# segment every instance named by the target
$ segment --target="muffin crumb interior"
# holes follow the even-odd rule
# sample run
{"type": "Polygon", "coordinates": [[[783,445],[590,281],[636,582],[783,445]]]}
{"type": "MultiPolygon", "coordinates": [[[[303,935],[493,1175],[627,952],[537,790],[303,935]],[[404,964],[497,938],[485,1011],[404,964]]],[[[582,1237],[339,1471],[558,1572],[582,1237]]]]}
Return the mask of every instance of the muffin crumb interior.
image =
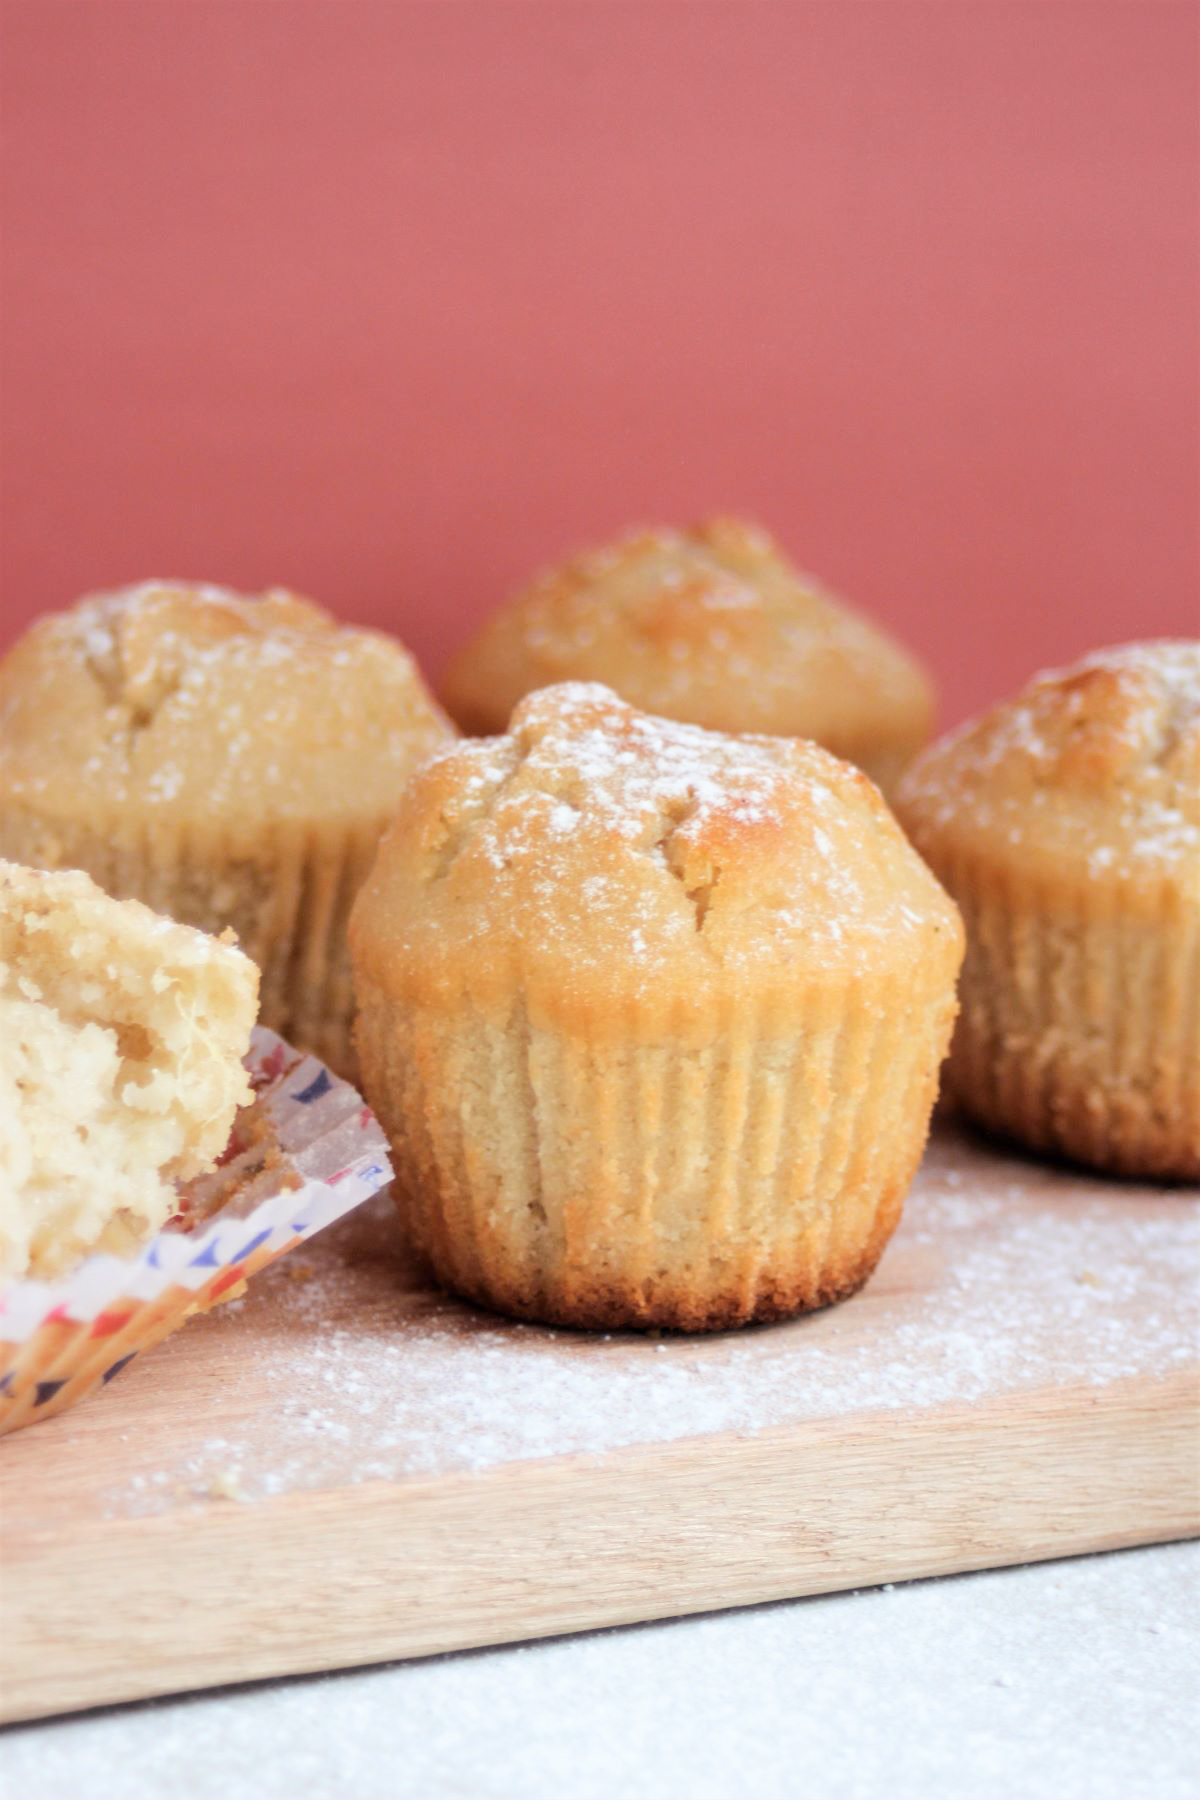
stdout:
{"type": "Polygon", "coordinates": [[[225,1148],[236,1108],[251,1097],[242,1061],[254,1019],[258,980],[255,966],[233,946],[160,917],[135,902],[115,902],[79,871],[45,875],[0,862],[0,1088],[12,1098],[0,1121],[0,1272],[53,1277],[91,1249],[126,1251],[165,1222],[176,1207],[175,1183],[210,1167],[225,1148]]]}

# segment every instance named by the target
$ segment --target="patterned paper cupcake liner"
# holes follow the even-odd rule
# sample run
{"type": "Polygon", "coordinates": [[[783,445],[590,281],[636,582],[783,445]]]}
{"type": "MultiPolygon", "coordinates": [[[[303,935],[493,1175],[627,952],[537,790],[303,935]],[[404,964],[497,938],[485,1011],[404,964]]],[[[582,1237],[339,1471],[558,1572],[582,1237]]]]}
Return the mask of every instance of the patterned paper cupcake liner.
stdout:
{"type": "Polygon", "coordinates": [[[0,1435],[63,1411],[115,1377],[139,1353],[155,1345],[191,1316],[237,1294],[257,1271],[379,1190],[392,1177],[383,1132],[357,1092],[314,1058],[293,1049],[271,1031],[258,1027],[246,1060],[257,1099],[239,1117],[221,1167],[184,1190],[179,1213],[133,1257],[94,1254],[69,1276],[53,1282],[19,1278],[0,1286],[0,1435]]]}

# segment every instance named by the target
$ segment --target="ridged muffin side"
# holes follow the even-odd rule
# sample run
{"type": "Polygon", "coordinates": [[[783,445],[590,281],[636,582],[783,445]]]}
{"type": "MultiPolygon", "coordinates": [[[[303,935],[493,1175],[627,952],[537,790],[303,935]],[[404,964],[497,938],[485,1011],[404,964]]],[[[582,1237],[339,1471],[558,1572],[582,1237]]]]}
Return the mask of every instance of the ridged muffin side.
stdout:
{"type": "Polygon", "coordinates": [[[1069,885],[965,856],[942,865],[963,914],[970,946],[962,984],[961,1020],[947,1074],[947,1088],[985,1125],[1034,1147],[1117,1173],[1143,1177],[1200,1179],[1200,931],[1169,884],[1137,915],[1128,910],[1119,883],[1069,885]]]}
{"type": "Polygon", "coordinates": [[[138,899],[183,922],[215,933],[230,925],[262,972],[262,1020],[344,1072],[351,1072],[353,995],[346,935],[351,904],[406,779],[423,756],[454,736],[402,647],[379,634],[340,627],[319,608],[281,591],[254,600],[212,587],[152,583],[89,600],[35,624],[0,663],[0,854],[44,869],[82,867],[110,894],[138,899]]]}
{"type": "Polygon", "coordinates": [[[962,932],[952,908],[907,846],[869,783],[813,746],[730,740],[644,718],[601,689],[569,686],[534,696],[518,710],[509,739],[461,746],[417,775],[356,907],[351,932],[359,1006],[357,1042],[365,1089],[391,1138],[407,1230],[445,1285],[487,1306],[555,1324],[710,1329],[787,1316],[849,1295],[868,1277],[891,1234],[922,1149],[952,1015],[962,932]],[[829,882],[848,891],[841,917],[829,913],[829,882]],[[857,855],[862,881],[844,874],[857,855]]]}
{"type": "Polygon", "coordinates": [[[968,944],[946,1086],[980,1123],[1032,1147],[1122,1175],[1200,1180],[1200,644],[1146,644],[1098,653],[1073,669],[1039,677],[1021,696],[926,752],[902,782],[896,804],[905,827],[963,912],[968,944]]]}
{"type": "Polygon", "coordinates": [[[672,1046],[599,1043],[530,1025],[521,1007],[499,1021],[481,1015],[466,992],[441,1015],[399,1014],[368,984],[358,1030],[365,1081],[397,1151],[408,1225],[441,1282],[477,1302],[520,1317],[565,1325],[665,1327],[706,1330],[786,1317],[845,1298],[867,1280],[894,1229],[924,1143],[936,1085],[938,1054],[889,996],[850,1017],[829,995],[813,996],[805,1038],[777,1038],[750,1016],[715,1028],[712,1046],[686,1060],[672,1046]]]}
{"type": "Polygon", "coordinates": [[[0,855],[45,870],[82,869],[111,896],[137,899],[180,922],[216,935],[229,926],[261,974],[261,1018],[268,1026],[346,1075],[353,1073],[353,988],[347,928],[354,897],[370,870],[389,814],[343,826],[327,819],[317,828],[286,821],[266,822],[253,835],[202,824],[154,825],[139,819],[114,821],[102,835],[86,823],[0,809],[0,855]]]}

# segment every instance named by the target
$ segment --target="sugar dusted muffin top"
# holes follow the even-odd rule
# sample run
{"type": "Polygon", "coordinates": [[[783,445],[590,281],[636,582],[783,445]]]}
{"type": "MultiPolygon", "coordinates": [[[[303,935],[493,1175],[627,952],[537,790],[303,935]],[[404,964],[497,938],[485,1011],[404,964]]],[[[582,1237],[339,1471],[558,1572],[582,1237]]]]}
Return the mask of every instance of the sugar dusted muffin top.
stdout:
{"type": "Polygon", "coordinates": [[[1163,641],[1102,649],[1070,668],[1038,675],[1020,694],[937,744],[914,764],[896,791],[896,809],[914,843],[961,906],[969,940],[960,989],[961,1010],[946,1077],[958,1100],[978,1121],[1029,1146],[1112,1172],[1152,1179],[1197,1179],[1200,1162],[1200,643],[1163,641]]]}
{"type": "Polygon", "coordinates": [[[532,1006],[561,1020],[578,1008],[592,1024],[608,1015],[615,1031],[633,1029],[627,1004],[648,1029],[750,985],[784,1005],[798,962],[840,984],[927,954],[939,975],[962,954],[956,910],[908,844],[870,781],[811,742],[748,736],[733,738],[643,715],[598,684],[566,684],[530,695],[516,710],[506,737],[461,743],[430,761],[411,782],[355,910],[351,936],[356,965],[391,991],[435,997],[440,982],[459,983],[464,969],[481,1005],[492,1005],[519,984],[532,1006]]]}
{"type": "Polygon", "coordinates": [[[264,820],[372,816],[391,806],[400,773],[449,736],[450,727],[428,694],[410,657],[395,641],[379,633],[340,626],[318,606],[280,589],[252,599],[215,586],[156,581],[94,597],[37,622],[0,663],[0,807],[51,818],[144,816],[147,825],[200,818],[253,838],[264,820]]]}
{"type": "Polygon", "coordinates": [[[1050,869],[1075,861],[1094,876],[1110,872],[1130,885],[1172,877],[1200,898],[1200,642],[1162,640],[1100,650],[1069,668],[1039,674],[1017,697],[946,737],[919,758],[900,783],[896,803],[919,848],[952,841],[1050,869]]]}
{"type": "Polygon", "coordinates": [[[651,713],[723,731],[811,737],[886,782],[926,739],[932,719],[931,686],[915,659],[878,628],[792,566],[764,531],[739,521],[720,518],[691,529],[642,531],[546,573],[490,619],[452,664],[443,685],[447,707],[466,731],[500,732],[516,700],[537,687],[574,679],[606,683],[631,703],[651,713]]]}
{"type": "Polygon", "coordinates": [[[235,946],[158,916],[136,901],[114,901],[80,871],[45,874],[0,861],[0,1275],[56,1276],[96,1248],[124,1252],[162,1225],[178,1204],[174,1183],[210,1168],[227,1144],[236,1108],[251,1098],[243,1062],[255,1016],[259,971],[235,946]]]}
{"type": "Polygon", "coordinates": [[[953,1016],[963,937],[957,913],[864,775],[806,740],[718,734],[641,713],[598,684],[562,684],[526,697],[502,738],[457,744],[414,775],[353,911],[350,936],[359,1008],[355,1031],[365,1091],[392,1142],[398,1199],[410,1236],[451,1289],[520,1317],[573,1326],[714,1329],[788,1315],[844,1297],[864,1282],[890,1236],[922,1145],[953,1016]]]}

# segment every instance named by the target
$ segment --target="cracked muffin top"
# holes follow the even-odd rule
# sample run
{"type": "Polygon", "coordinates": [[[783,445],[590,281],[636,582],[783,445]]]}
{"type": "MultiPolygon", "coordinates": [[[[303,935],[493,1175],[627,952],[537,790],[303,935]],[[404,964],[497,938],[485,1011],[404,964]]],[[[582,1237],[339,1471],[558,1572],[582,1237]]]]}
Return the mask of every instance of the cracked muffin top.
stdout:
{"type": "Polygon", "coordinates": [[[279,589],[255,599],[209,585],[155,581],[84,599],[70,610],[38,620],[0,663],[0,807],[95,822],[144,815],[147,826],[204,819],[253,832],[265,820],[373,816],[390,809],[402,781],[419,759],[453,734],[406,651],[386,635],[341,626],[317,605],[279,589]]]}
{"type": "Polygon", "coordinates": [[[516,701],[533,689],[567,680],[600,681],[648,712],[717,730],[811,737],[887,784],[928,737],[933,711],[931,684],[916,661],[884,632],[795,568],[763,530],[733,519],[717,519],[688,530],[642,531],[546,573],[492,617],[452,663],[442,687],[446,705],[464,731],[501,732],[516,701]]]}
{"type": "Polygon", "coordinates": [[[428,1000],[468,983],[481,1007],[493,1008],[518,988],[533,1008],[561,1018],[577,1007],[627,1029],[632,1007],[641,1018],[679,1023],[696,998],[752,988],[765,1005],[764,1028],[771,1029],[771,995],[779,996],[778,1030],[796,1029],[786,1010],[799,978],[870,981],[924,957],[939,982],[961,956],[961,930],[954,906],[907,842],[872,783],[852,767],[805,740],[723,735],[645,715],[600,685],[568,683],[536,692],[517,706],[507,735],[459,743],[429,760],[407,787],[352,918],[351,943],[357,971],[395,995],[428,1000]]]}
{"type": "Polygon", "coordinates": [[[1019,695],[936,743],[909,769],[897,792],[897,808],[916,845],[937,859],[957,843],[1051,874],[1070,864],[1092,879],[1109,872],[1128,883],[1177,875],[1200,900],[1200,641],[1160,639],[1096,651],[1072,667],[1041,673],[1019,695]]]}

